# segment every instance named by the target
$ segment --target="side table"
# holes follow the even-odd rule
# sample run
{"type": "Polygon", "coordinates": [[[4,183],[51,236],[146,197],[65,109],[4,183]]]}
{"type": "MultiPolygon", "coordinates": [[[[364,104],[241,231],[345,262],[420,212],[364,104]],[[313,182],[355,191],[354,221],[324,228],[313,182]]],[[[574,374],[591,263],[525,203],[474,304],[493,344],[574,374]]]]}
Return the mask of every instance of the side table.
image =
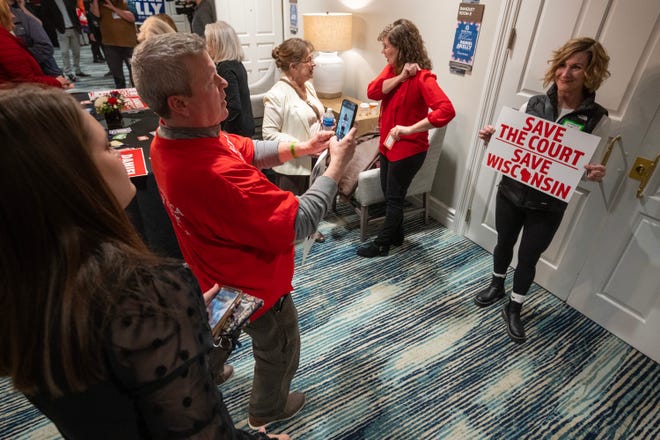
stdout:
{"type": "Polygon", "coordinates": [[[380,107],[371,108],[365,113],[359,105],[363,103],[359,100],[349,96],[343,95],[337,98],[319,98],[325,108],[331,108],[335,114],[336,119],[338,117],[343,99],[347,99],[358,104],[358,112],[356,116],[355,126],[357,129],[356,138],[368,133],[377,132],[380,107]]]}

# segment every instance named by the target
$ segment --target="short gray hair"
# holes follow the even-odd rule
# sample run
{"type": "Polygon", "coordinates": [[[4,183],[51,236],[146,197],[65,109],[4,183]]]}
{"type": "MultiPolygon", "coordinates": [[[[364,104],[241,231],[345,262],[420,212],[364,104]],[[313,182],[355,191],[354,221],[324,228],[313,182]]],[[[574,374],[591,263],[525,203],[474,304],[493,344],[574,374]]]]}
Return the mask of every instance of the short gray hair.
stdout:
{"type": "Polygon", "coordinates": [[[244,57],[244,53],[238,37],[234,29],[227,23],[223,21],[207,24],[205,28],[205,36],[209,54],[214,62],[219,62],[229,60],[243,61],[244,57]]]}
{"type": "Polygon", "coordinates": [[[179,95],[192,96],[191,81],[191,75],[186,58],[198,56],[206,53],[205,41],[197,35],[188,33],[169,33],[150,37],[135,48],[132,59],[132,69],[133,77],[138,94],[151,110],[163,118],[170,118],[171,112],[167,100],[170,96],[179,95]]]}

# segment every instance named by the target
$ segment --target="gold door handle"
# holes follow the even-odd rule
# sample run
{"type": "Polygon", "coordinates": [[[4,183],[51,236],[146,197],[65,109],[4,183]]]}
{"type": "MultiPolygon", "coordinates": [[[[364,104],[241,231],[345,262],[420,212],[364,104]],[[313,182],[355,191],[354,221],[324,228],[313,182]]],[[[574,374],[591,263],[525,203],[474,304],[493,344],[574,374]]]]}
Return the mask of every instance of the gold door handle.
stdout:
{"type": "Polygon", "coordinates": [[[612,152],[613,148],[617,141],[620,145],[623,148],[621,136],[619,135],[618,135],[614,137],[610,137],[608,143],[606,147],[606,151],[601,162],[602,166],[606,166],[612,152]]]}
{"type": "Polygon", "coordinates": [[[641,181],[640,182],[636,195],[638,199],[643,197],[644,190],[654,171],[660,159],[660,154],[658,154],[653,161],[642,157],[637,157],[635,162],[629,174],[630,178],[641,181]]]}

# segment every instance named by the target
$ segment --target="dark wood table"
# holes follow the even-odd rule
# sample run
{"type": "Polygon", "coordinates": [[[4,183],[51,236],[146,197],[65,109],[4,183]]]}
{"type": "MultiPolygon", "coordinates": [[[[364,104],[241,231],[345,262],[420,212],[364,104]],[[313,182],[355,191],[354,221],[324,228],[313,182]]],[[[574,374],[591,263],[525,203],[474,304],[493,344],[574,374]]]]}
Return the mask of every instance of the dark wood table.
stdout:
{"type": "MultiPolygon", "coordinates": [[[[158,125],[159,118],[156,114],[149,110],[130,113],[123,113],[124,128],[131,128],[125,139],[117,140],[127,147],[136,148],[141,148],[144,152],[148,175],[133,177],[131,179],[137,189],[136,196],[126,210],[132,222],[150,249],[159,255],[181,259],[182,255],[171,224],[162,202],[152,170],[149,155],[150,147],[153,137],[151,133],[155,131],[158,125]]],[[[87,93],[72,93],[76,98],[103,126],[107,128],[103,117],[96,114],[91,103],[85,103],[89,100],[87,93]]],[[[109,135],[109,140],[113,139],[114,135],[109,135]]]]}

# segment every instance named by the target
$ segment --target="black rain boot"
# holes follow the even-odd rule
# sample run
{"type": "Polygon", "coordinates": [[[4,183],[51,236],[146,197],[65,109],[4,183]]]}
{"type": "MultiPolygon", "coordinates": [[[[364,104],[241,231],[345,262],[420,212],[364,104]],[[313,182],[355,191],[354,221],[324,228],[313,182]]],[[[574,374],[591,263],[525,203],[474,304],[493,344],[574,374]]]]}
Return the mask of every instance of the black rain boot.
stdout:
{"type": "Polygon", "coordinates": [[[504,285],[505,278],[493,275],[490,285],[485,289],[477,293],[474,299],[475,304],[480,307],[485,307],[493,304],[497,302],[505,296],[505,292],[504,285]]]}
{"type": "Polygon", "coordinates": [[[400,227],[396,234],[395,233],[393,237],[391,243],[394,246],[399,246],[403,244],[404,240],[404,231],[402,227],[400,227]]]}
{"type": "Polygon", "coordinates": [[[357,249],[357,255],[363,257],[370,258],[378,256],[387,256],[389,252],[389,245],[378,245],[374,242],[370,242],[364,244],[357,249]]]}
{"type": "Polygon", "coordinates": [[[520,314],[522,304],[514,301],[510,301],[503,307],[502,314],[503,318],[507,326],[507,332],[512,341],[519,344],[525,342],[526,337],[523,325],[521,321],[520,314]]]}

